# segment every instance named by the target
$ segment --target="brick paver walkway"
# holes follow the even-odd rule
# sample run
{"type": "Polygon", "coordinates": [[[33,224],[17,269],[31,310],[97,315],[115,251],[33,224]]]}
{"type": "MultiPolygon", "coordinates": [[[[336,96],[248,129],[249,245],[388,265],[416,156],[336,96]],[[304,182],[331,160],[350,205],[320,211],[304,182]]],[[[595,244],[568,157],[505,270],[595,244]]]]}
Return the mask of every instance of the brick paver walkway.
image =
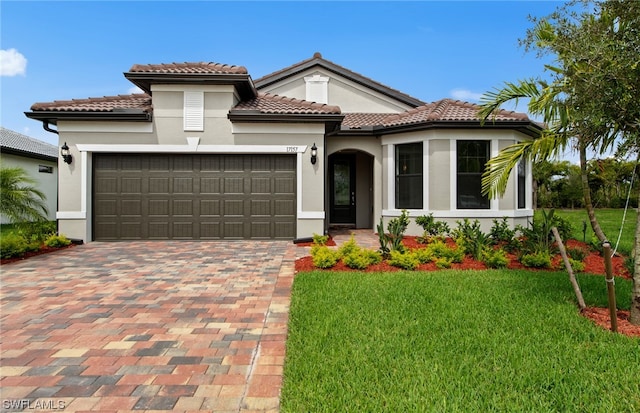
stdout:
{"type": "Polygon", "coordinates": [[[277,411],[282,380],[288,312],[297,250],[291,242],[174,242],[91,243],[1,267],[0,409],[4,411],[167,411],[207,411],[226,412],[277,411]]]}

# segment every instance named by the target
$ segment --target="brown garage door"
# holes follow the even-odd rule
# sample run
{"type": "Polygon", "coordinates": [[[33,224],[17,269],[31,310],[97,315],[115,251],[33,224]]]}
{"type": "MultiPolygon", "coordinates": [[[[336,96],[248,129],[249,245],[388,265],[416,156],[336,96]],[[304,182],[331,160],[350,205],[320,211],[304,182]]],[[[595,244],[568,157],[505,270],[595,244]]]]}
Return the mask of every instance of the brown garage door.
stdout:
{"type": "Polygon", "coordinates": [[[296,155],[226,155],[160,154],[93,154],[93,232],[95,240],[178,239],[295,239],[296,195],[296,155]]]}

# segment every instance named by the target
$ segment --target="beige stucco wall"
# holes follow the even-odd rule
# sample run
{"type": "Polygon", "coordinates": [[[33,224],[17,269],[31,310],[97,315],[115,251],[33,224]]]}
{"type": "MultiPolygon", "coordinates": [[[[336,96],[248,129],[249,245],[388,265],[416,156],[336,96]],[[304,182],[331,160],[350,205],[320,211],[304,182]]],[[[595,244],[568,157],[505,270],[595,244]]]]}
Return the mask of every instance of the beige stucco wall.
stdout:
{"type": "Polygon", "coordinates": [[[285,79],[279,82],[260,89],[260,91],[306,100],[306,85],[303,77],[317,75],[329,77],[328,88],[328,105],[338,105],[343,113],[363,112],[374,113],[399,113],[413,108],[382,94],[336,74],[323,69],[313,68],[306,71],[285,79]]]}
{"type": "MultiPolygon", "coordinates": [[[[46,198],[45,203],[48,210],[47,218],[50,220],[55,220],[57,207],[57,184],[58,166],[56,162],[36,159],[11,154],[1,153],[1,163],[3,167],[18,167],[23,168],[28,176],[35,180],[36,184],[36,188],[43,192],[46,198]],[[43,173],[39,172],[39,165],[49,166],[53,168],[53,173],[43,173]]],[[[9,220],[5,217],[0,217],[1,223],[9,223],[9,220]]]]}

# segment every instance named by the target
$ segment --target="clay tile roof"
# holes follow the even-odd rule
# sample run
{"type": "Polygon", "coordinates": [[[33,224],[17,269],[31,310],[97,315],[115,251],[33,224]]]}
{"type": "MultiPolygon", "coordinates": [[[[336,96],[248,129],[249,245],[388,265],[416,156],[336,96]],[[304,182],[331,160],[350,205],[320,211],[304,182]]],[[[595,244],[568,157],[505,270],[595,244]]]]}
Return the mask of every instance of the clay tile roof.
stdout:
{"type": "Polygon", "coordinates": [[[382,125],[387,118],[392,115],[388,113],[346,113],[343,121],[341,126],[351,129],[358,129],[375,126],[382,125]]]}
{"type": "MultiPolygon", "coordinates": [[[[478,110],[481,108],[478,105],[461,101],[449,99],[444,99],[401,113],[388,116],[381,125],[388,126],[392,126],[412,124],[424,122],[443,121],[470,121],[479,122],[478,110]]],[[[501,110],[495,117],[490,119],[497,122],[504,121],[530,121],[526,114],[509,111],[501,110]]]]}
{"type": "Polygon", "coordinates": [[[58,148],[55,146],[19,133],[12,130],[0,127],[0,146],[3,152],[13,150],[19,153],[28,154],[53,158],[58,158],[58,148]]]}
{"type": "Polygon", "coordinates": [[[256,111],[267,114],[340,114],[341,110],[338,106],[334,106],[277,95],[266,93],[259,93],[257,97],[240,103],[232,110],[237,111],[256,111]]]}
{"type": "Polygon", "coordinates": [[[183,63],[157,64],[136,64],[131,67],[130,72],[178,74],[249,74],[246,68],[242,66],[229,65],[210,62],[185,62],[183,63]]]}
{"type": "Polygon", "coordinates": [[[112,96],[98,97],[83,99],[76,99],[32,104],[31,111],[48,111],[71,112],[109,112],[120,109],[138,109],[147,112],[152,112],[152,101],[149,95],[143,93],[141,94],[124,95],[112,96]]]}

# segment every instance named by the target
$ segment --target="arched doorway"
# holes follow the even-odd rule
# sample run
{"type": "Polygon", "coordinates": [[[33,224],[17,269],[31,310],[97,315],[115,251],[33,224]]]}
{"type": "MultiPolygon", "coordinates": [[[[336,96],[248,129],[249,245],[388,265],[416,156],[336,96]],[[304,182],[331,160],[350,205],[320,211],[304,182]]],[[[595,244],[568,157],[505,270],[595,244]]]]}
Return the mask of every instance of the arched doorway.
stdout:
{"type": "Polygon", "coordinates": [[[329,226],[339,226],[357,228],[373,228],[373,156],[359,150],[343,150],[329,155],[328,160],[328,170],[329,192],[328,196],[329,226]]]}

